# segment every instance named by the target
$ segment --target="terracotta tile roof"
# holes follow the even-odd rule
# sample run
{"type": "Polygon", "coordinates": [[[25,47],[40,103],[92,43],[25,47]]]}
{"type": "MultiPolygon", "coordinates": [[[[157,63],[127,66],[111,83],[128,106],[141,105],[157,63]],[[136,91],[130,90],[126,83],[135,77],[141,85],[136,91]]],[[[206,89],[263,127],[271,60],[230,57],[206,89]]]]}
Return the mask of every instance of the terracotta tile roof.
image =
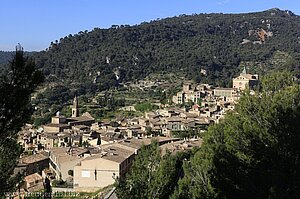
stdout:
{"type": "Polygon", "coordinates": [[[48,154],[46,152],[44,153],[40,153],[24,157],[20,158],[19,161],[22,164],[29,164],[40,161],[45,160],[49,158],[48,154]]]}

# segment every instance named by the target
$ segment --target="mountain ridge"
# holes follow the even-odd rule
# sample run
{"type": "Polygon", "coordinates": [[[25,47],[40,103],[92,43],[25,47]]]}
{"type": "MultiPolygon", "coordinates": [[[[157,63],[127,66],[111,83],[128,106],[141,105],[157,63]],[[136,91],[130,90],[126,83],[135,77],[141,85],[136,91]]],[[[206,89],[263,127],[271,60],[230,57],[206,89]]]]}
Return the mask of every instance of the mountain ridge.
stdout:
{"type": "MultiPolygon", "coordinates": [[[[224,86],[230,84],[230,78],[241,70],[240,63],[245,62],[264,62],[272,58],[275,52],[280,51],[288,53],[292,59],[293,67],[299,65],[300,55],[300,18],[290,11],[273,8],[268,10],[260,12],[233,14],[222,14],[218,13],[204,14],[183,15],[145,22],[138,25],[114,25],[107,29],[96,28],[91,31],[81,31],[77,34],[69,35],[54,42],[45,50],[34,54],[37,64],[44,72],[48,80],[54,82],[62,82],[67,85],[73,85],[93,87],[97,90],[103,90],[117,85],[121,82],[137,80],[155,72],[163,72],[182,71],[188,79],[215,84],[217,86],[224,86]],[[206,75],[201,74],[201,70],[207,71],[206,75]]],[[[250,71],[259,72],[253,67],[250,71]]]]}

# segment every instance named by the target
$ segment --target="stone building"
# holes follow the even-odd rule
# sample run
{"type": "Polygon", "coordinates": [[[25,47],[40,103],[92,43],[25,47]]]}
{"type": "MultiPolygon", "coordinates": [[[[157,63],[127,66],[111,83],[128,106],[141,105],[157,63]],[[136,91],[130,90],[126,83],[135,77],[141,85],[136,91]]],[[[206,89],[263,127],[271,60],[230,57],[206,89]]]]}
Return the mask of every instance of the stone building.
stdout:
{"type": "Polygon", "coordinates": [[[83,125],[87,126],[91,126],[95,121],[95,120],[90,114],[86,112],[87,113],[82,114],[82,116],[79,116],[79,113],[78,100],[76,96],[75,97],[73,101],[72,112],[72,116],[73,117],[69,118],[64,117],[66,116],[60,115],[60,112],[57,112],[56,116],[52,117],[51,123],[49,124],[43,125],[44,132],[51,133],[56,133],[63,132],[67,129],[71,129],[73,125],[74,126],[83,125]]]}
{"type": "Polygon", "coordinates": [[[115,143],[114,144],[103,146],[103,151],[99,154],[86,158],[74,167],[74,189],[77,191],[94,191],[100,188],[105,187],[114,183],[117,177],[123,176],[129,169],[131,165],[134,158],[135,153],[135,149],[123,146],[119,144],[115,143]]]}
{"type": "Polygon", "coordinates": [[[61,179],[65,181],[69,176],[68,172],[69,170],[73,170],[74,166],[81,162],[86,157],[90,156],[90,154],[89,150],[83,148],[75,147],[65,148],[67,147],[55,147],[49,150],[50,162],[49,166],[55,173],[55,175],[57,179],[61,179]]]}
{"type": "Polygon", "coordinates": [[[176,104],[182,104],[186,103],[190,101],[194,103],[198,103],[199,100],[203,91],[198,90],[197,87],[192,86],[192,84],[190,83],[185,83],[183,86],[183,90],[179,92],[172,98],[172,102],[176,104]]]}
{"type": "Polygon", "coordinates": [[[257,74],[253,75],[251,74],[247,74],[246,68],[245,67],[241,74],[238,77],[234,78],[233,79],[233,88],[238,90],[241,91],[242,91],[248,88],[251,89],[252,89],[257,85],[259,81],[258,76],[257,74]]]}

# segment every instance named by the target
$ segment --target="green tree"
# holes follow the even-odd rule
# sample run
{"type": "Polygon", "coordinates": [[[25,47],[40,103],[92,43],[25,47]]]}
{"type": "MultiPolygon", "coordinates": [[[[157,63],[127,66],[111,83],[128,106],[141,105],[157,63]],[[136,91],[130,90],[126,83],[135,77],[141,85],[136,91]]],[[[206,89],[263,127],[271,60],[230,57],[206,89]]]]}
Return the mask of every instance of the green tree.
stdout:
{"type": "Polygon", "coordinates": [[[172,135],[175,137],[177,137],[183,139],[190,139],[196,136],[199,136],[200,134],[198,130],[196,129],[185,129],[187,130],[182,130],[172,131],[172,135]]]}
{"type": "Polygon", "coordinates": [[[13,190],[18,179],[11,177],[18,158],[21,152],[21,148],[17,142],[17,134],[20,129],[26,122],[30,120],[33,110],[30,104],[30,95],[34,90],[43,80],[43,76],[41,72],[37,70],[34,61],[24,56],[22,47],[18,46],[14,57],[9,66],[9,71],[6,71],[4,75],[0,77],[0,91],[1,95],[0,100],[0,173],[0,195],[3,196],[4,192],[11,191],[13,190]]]}
{"type": "Polygon", "coordinates": [[[299,143],[300,139],[300,125],[299,121],[300,115],[300,85],[293,81],[289,81],[293,77],[287,72],[282,73],[275,73],[263,79],[261,91],[253,95],[248,92],[241,98],[234,112],[227,115],[225,119],[220,123],[209,128],[201,148],[195,155],[188,166],[185,167],[185,176],[180,182],[174,198],[179,198],[187,191],[183,188],[189,188],[188,194],[193,198],[298,198],[300,193],[300,163],[299,161],[300,149],[299,143]]]}
{"type": "Polygon", "coordinates": [[[99,134],[97,140],[97,145],[101,145],[101,138],[99,134]]]}
{"type": "Polygon", "coordinates": [[[263,77],[260,85],[262,90],[266,92],[277,92],[289,86],[293,85],[294,80],[295,82],[295,77],[291,74],[293,73],[283,70],[285,71],[277,71],[272,73],[272,75],[270,75],[263,77]]]}
{"type": "Polygon", "coordinates": [[[160,108],[156,105],[152,104],[149,102],[143,102],[145,103],[140,103],[135,105],[134,107],[136,111],[144,112],[149,111],[150,111],[160,108]]]}
{"type": "Polygon", "coordinates": [[[67,144],[67,147],[72,147],[72,139],[70,137],[67,144]]]}
{"type": "Polygon", "coordinates": [[[80,136],[79,141],[79,142],[78,146],[81,147],[82,147],[83,143],[82,136],[80,136]]]}
{"type": "Polygon", "coordinates": [[[153,198],[168,198],[173,192],[181,173],[182,169],[182,164],[183,160],[189,156],[186,154],[172,155],[168,152],[167,154],[162,157],[160,149],[157,141],[153,141],[150,145],[142,147],[135,160],[129,173],[123,178],[118,179],[116,185],[118,198],[136,198],[140,199],[153,198]]]}
{"type": "Polygon", "coordinates": [[[155,141],[150,145],[142,147],[133,164],[129,174],[126,177],[126,179],[119,180],[119,182],[117,185],[117,192],[118,198],[148,198],[148,196],[151,192],[151,186],[153,185],[154,179],[155,174],[158,169],[159,165],[161,159],[159,146],[157,141],[155,141]]]}
{"type": "Polygon", "coordinates": [[[151,135],[152,133],[153,132],[151,127],[149,126],[148,125],[145,129],[146,135],[151,135]]]}
{"type": "Polygon", "coordinates": [[[90,143],[86,140],[87,141],[83,141],[82,146],[85,147],[85,148],[90,146],[90,143]]]}
{"type": "Polygon", "coordinates": [[[68,175],[72,176],[73,178],[74,172],[73,170],[72,170],[68,170],[68,175]]]}

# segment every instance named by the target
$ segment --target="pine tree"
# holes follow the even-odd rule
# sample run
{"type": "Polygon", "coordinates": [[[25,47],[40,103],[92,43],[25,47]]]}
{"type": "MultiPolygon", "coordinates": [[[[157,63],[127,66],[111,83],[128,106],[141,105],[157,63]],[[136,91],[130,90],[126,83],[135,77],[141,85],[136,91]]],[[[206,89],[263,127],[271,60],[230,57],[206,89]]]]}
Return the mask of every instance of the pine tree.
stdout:
{"type": "Polygon", "coordinates": [[[189,158],[189,153],[179,153],[175,155],[171,155],[169,152],[163,156],[162,155],[157,141],[153,141],[150,145],[142,147],[137,156],[128,174],[124,177],[118,178],[116,185],[116,191],[119,199],[126,198],[138,199],[163,198],[168,198],[173,193],[182,172],[182,168],[183,160],[189,158]]]}
{"type": "Polygon", "coordinates": [[[31,94],[43,80],[43,76],[41,72],[37,70],[34,61],[24,56],[22,47],[19,45],[16,50],[15,56],[9,65],[9,71],[5,71],[5,75],[0,76],[0,91],[1,95],[0,100],[0,195],[3,196],[5,192],[11,191],[15,188],[15,184],[19,181],[11,176],[18,159],[21,152],[21,148],[17,142],[17,133],[24,124],[29,121],[33,110],[30,104],[30,96],[31,94]]]}
{"type": "Polygon", "coordinates": [[[226,115],[225,119],[217,125],[210,127],[200,150],[195,155],[190,162],[185,168],[185,177],[180,181],[179,186],[172,198],[183,198],[188,194],[190,198],[284,198],[298,198],[300,193],[300,164],[299,160],[300,154],[300,125],[299,121],[300,115],[300,85],[295,82],[291,74],[287,72],[281,72],[275,73],[265,78],[262,82],[260,92],[256,91],[254,95],[247,92],[240,100],[234,112],[226,115]]]}

